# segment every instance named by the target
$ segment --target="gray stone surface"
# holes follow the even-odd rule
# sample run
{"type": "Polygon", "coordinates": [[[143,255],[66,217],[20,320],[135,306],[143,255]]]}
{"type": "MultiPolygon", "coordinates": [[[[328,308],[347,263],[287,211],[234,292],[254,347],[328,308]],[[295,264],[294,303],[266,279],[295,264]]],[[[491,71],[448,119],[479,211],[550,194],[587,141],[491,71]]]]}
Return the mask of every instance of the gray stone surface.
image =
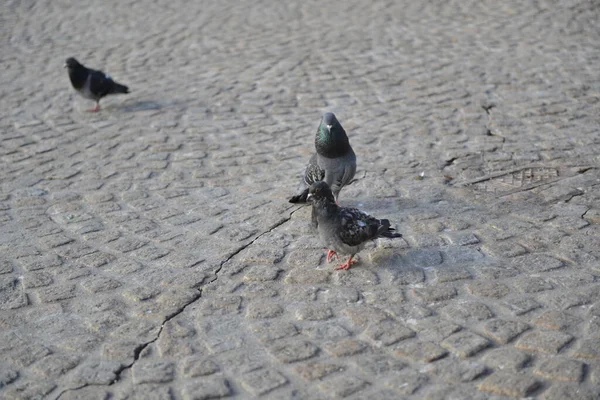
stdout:
{"type": "Polygon", "coordinates": [[[585,0],[543,1],[243,1],[183,2],[179,0],[78,2],[6,0],[0,4],[2,68],[0,114],[0,397],[8,399],[207,399],[220,397],[286,399],[396,399],[600,398],[600,104],[598,2],[585,0]],[[366,247],[350,271],[334,271],[310,227],[310,208],[288,204],[310,152],[320,114],[333,110],[346,129],[358,157],[357,181],[342,191],[339,202],[391,220],[405,238],[366,247]],[[131,95],[103,99],[101,113],[85,113],[90,104],[72,91],[62,64],[70,55],[130,86],[131,95]]]}

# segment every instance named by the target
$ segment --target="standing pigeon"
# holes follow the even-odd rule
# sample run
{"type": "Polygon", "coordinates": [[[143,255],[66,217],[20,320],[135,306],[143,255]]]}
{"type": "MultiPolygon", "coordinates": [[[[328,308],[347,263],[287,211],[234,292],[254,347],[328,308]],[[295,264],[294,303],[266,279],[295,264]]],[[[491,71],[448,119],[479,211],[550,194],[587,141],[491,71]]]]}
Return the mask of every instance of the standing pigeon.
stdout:
{"type": "Polygon", "coordinates": [[[320,181],[312,184],[309,189],[308,200],[313,202],[312,217],[313,226],[317,228],[322,244],[328,248],[327,261],[331,262],[332,258],[338,253],[351,255],[347,261],[335,269],[349,269],[355,254],[361,251],[367,241],[383,237],[390,238],[402,237],[400,233],[395,233],[388,219],[377,219],[357,209],[340,207],[336,204],[334,196],[327,183],[320,181]]]}
{"type": "Polygon", "coordinates": [[[87,68],[80,64],[75,58],[71,57],[66,60],[64,67],[68,68],[69,78],[74,89],[85,98],[96,101],[95,107],[86,111],[97,112],[100,108],[99,103],[100,99],[107,95],[114,94],[125,94],[129,93],[128,87],[114,81],[109,75],[104,72],[87,68]]]}
{"type": "Polygon", "coordinates": [[[301,184],[301,192],[289,199],[289,203],[301,203],[306,202],[308,193],[308,187],[315,182],[323,180],[330,186],[336,201],[343,186],[350,184],[354,176],[356,169],[356,156],[350,144],[345,131],[333,113],[325,113],[322,118],[315,137],[315,144],[316,152],[311,157],[305,171],[301,184]]]}

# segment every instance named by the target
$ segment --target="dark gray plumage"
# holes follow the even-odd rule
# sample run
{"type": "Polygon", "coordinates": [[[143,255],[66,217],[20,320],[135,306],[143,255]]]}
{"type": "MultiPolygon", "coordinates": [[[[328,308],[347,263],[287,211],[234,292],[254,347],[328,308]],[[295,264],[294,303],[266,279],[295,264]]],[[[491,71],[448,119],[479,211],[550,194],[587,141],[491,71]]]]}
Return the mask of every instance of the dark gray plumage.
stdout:
{"type": "Polygon", "coordinates": [[[323,180],[330,186],[336,201],[342,188],[346,185],[350,184],[355,174],[356,168],[356,156],[350,144],[345,131],[333,113],[325,113],[322,118],[315,137],[315,145],[316,151],[311,157],[305,171],[301,184],[300,193],[290,198],[289,202],[294,203],[301,203],[305,202],[308,194],[308,188],[312,183],[323,180]]]}
{"type": "Polygon", "coordinates": [[[388,219],[377,219],[357,209],[341,207],[336,204],[334,196],[328,185],[323,180],[312,184],[309,189],[308,199],[312,202],[312,222],[319,234],[322,244],[328,248],[327,261],[330,262],[333,256],[337,253],[350,255],[348,261],[335,269],[349,269],[354,255],[363,249],[364,245],[367,241],[383,237],[390,238],[402,237],[400,233],[395,233],[388,219]]]}
{"type": "Polygon", "coordinates": [[[95,107],[87,111],[94,112],[100,110],[99,103],[100,99],[108,95],[115,94],[124,94],[129,93],[128,87],[114,81],[109,75],[104,72],[87,68],[80,64],[75,58],[71,57],[66,60],[64,67],[68,69],[69,76],[72,86],[79,94],[85,98],[96,101],[95,107]]]}

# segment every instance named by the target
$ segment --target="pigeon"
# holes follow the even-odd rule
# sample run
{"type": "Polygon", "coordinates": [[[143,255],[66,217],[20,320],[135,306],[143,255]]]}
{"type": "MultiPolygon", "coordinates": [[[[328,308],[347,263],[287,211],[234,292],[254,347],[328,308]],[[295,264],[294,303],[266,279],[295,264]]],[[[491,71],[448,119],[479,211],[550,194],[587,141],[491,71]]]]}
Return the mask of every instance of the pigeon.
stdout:
{"type": "Polygon", "coordinates": [[[312,224],[317,230],[322,243],[328,248],[327,261],[330,262],[337,253],[350,255],[348,261],[335,268],[346,270],[350,268],[355,254],[362,250],[367,241],[379,238],[398,238],[403,236],[390,227],[390,221],[386,219],[377,219],[355,208],[349,208],[341,207],[336,204],[334,195],[325,181],[318,181],[309,186],[308,201],[312,202],[312,224]]]}
{"type": "Polygon", "coordinates": [[[305,171],[301,184],[301,192],[289,199],[289,203],[306,203],[310,184],[319,181],[325,181],[330,187],[337,203],[338,196],[341,190],[344,186],[350,184],[355,174],[356,168],[356,156],[350,144],[345,131],[334,114],[328,112],[323,115],[315,137],[315,144],[316,152],[311,157],[305,171]]]}
{"type": "Polygon", "coordinates": [[[93,112],[97,112],[100,108],[99,103],[100,99],[107,95],[114,94],[125,94],[129,93],[129,88],[116,82],[107,74],[101,71],[90,69],[80,64],[75,58],[71,57],[66,60],[64,67],[68,68],[69,78],[74,89],[85,98],[96,101],[95,107],[86,111],[93,112]]]}

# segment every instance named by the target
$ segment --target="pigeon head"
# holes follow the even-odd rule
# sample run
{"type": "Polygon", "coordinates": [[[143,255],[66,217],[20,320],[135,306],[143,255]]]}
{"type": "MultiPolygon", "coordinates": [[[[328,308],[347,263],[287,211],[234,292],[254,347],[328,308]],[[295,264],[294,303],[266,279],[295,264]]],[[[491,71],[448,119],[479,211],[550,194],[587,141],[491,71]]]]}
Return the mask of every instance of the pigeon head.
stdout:
{"type": "Polygon", "coordinates": [[[333,158],[339,157],[345,155],[351,148],[345,131],[333,113],[328,112],[324,114],[319,125],[315,139],[315,146],[318,153],[326,157],[333,158]]]}
{"type": "Polygon", "coordinates": [[[70,57],[66,59],[64,66],[65,68],[74,69],[82,66],[75,58],[71,57],[70,57]]]}
{"type": "Polygon", "coordinates": [[[340,125],[336,117],[333,113],[328,112],[323,115],[321,125],[323,129],[327,129],[327,131],[331,132],[332,128],[333,130],[336,125],[340,125]]]}
{"type": "Polygon", "coordinates": [[[322,181],[317,181],[310,186],[308,195],[307,200],[317,202],[324,200],[330,202],[335,203],[335,199],[333,194],[330,188],[326,182],[322,181]]]}

